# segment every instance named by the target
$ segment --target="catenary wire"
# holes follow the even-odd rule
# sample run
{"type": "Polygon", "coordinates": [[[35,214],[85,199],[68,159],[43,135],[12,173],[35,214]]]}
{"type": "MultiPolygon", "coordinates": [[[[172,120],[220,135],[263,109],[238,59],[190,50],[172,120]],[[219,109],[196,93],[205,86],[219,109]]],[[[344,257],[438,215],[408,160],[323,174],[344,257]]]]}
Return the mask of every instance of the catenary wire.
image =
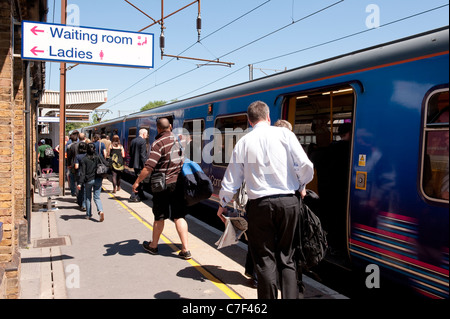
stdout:
{"type": "MultiPolygon", "coordinates": [[[[201,38],[201,40],[194,43],[184,50],[177,55],[182,55],[182,54],[190,49],[194,46],[199,42],[204,40],[234,23],[253,12],[270,2],[273,0],[268,0],[238,17],[219,28],[212,32],[201,38]]],[[[164,67],[171,62],[177,58],[172,58],[156,70],[147,75],[116,95],[109,100],[111,101],[122,94],[138,84],[150,76],[159,71],[164,67]]],[[[116,103],[111,106],[114,106],[119,103],[116,103]]]]}
{"type": "MultiPolygon", "coordinates": [[[[285,57],[291,55],[299,53],[316,48],[329,44],[343,40],[349,38],[374,30],[375,29],[366,29],[361,31],[357,32],[338,38],[315,45],[278,56],[262,60],[257,62],[250,63],[254,65],[263,63],[285,57]]],[[[379,28],[385,27],[409,19],[449,6],[449,4],[445,4],[425,11],[402,18],[383,24],[378,27],[379,28]]],[[[235,71],[211,82],[200,87],[194,90],[177,97],[176,99],[178,99],[191,94],[204,88],[220,81],[240,71],[248,66],[248,64],[235,71]]]]}
{"type": "MultiPolygon", "coordinates": [[[[328,41],[306,48],[294,51],[289,53],[274,57],[263,60],[253,63],[254,64],[258,64],[301,52],[346,39],[355,36],[368,32],[375,30],[375,29],[366,29],[345,36],[328,41]]],[[[114,104],[114,105],[122,103],[131,99],[159,86],[181,77],[198,69],[197,66],[196,68],[189,70],[164,81],[134,95],[114,104]]],[[[434,11],[449,6],[449,4],[446,4],[427,10],[402,18],[386,23],[377,28],[376,29],[397,23],[434,11]]],[[[226,78],[240,71],[248,66],[248,63],[246,65],[220,78],[201,87],[180,96],[173,100],[176,100],[197,91],[226,78]]],[[[235,49],[226,54],[221,56],[222,57],[231,53],[237,51],[237,49],[235,49]]],[[[244,45],[239,48],[240,49],[248,45],[244,45]]],[[[306,17],[299,19],[300,20],[304,20],[306,17]]],[[[266,36],[274,33],[272,32],[266,36]]],[[[254,43],[255,41],[250,42],[254,43]]]]}
{"type": "MultiPolygon", "coordinates": [[[[334,3],[314,12],[303,17],[263,36],[244,45],[225,54],[220,57],[221,58],[237,51],[267,37],[299,22],[305,20],[337,5],[345,1],[341,0],[334,3]]],[[[136,94],[121,101],[115,103],[111,107],[124,102],[130,99],[140,95],[156,87],[171,81],[194,71],[198,69],[198,67],[187,71],[183,73],[162,82],[140,92],[136,94]]],[[[238,20],[236,19],[229,23],[230,24],[238,20]]],[[[146,76],[147,77],[156,72],[156,71],[146,76]]],[[[260,7],[269,1],[258,6],[260,7]]],[[[168,64],[170,61],[165,64],[162,67],[168,64]]],[[[258,7],[252,10],[252,11],[256,10],[258,7]]],[[[250,11],[244,15],[247,15],[250,11]]],[[[143,80],[142,78],[139,82],[143,80]]],[[[233,72],[233,74],[237,72],[233,72]]],[[[160,70],[161,68],[157,69],[160,70]]],[[[188,49],[185,50],[184,52],[188,49]]],[[[240,70],[243,68],[239,69],[240,70]]]]}

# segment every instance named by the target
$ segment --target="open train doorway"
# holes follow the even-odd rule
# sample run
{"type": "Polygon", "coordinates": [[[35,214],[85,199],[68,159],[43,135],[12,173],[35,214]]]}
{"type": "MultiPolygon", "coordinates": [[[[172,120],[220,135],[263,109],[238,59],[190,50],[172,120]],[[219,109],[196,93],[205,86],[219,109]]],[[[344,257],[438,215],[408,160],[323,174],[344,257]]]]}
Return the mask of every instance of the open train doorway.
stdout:
{"type": "Polygon", "coordinates": [[[355,90],[349,85],[343,85],[296,93],[285,97],[283,104],[283,118],[287,120],[292,124],[293,130],[308,156],[314,165],[315,172],[313,181],[307,185],[307,189],[312,190],[318,195],[319,199],[307,199],[306,203],[319,217],[327,234],[328,243],[330,248],[326,258],[330,261],[339,264],[347,264],[349,256],[348,250],[349,216],[349,191],[351,176],[351,165],[353,138],[355,99],[355,90]]]}

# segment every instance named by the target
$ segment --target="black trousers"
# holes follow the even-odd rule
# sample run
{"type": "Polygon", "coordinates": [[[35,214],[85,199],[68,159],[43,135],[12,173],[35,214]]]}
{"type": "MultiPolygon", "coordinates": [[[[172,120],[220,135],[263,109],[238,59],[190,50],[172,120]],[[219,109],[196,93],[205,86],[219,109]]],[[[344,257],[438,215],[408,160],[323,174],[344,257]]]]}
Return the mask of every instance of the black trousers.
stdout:
{"type": "Polygon", "coordinates": [[[248,222],[248,240],[249,246],[253,259],[258,280],[258,299],[277,299],[278,289],[277,281],[279,281],[282,297],[284,299],[294,299],[298,298],[297,274],[294,259],[294,249],[293,244],[299,211],[298,199],[293,195],[282,195],[278,196],[265,197],[258,199],[249,201],[247,208],[248,222]]]}

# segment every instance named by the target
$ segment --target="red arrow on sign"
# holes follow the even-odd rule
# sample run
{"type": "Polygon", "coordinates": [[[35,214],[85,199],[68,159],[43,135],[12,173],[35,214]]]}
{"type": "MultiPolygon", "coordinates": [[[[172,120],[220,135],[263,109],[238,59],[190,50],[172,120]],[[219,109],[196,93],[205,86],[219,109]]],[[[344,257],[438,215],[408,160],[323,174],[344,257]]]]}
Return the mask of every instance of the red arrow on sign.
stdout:
{"type": "Polygon", "coordinates": [[[44,30],[41,30],[37,29],[37,26],[34,26],[31,30],[31,32],[35,35],[37,35],[37,32],[44,32],[44,30]]]}
{"type": "Polygon", "coordinates": [[[46,51],[42,50],[37,50],[37,46],[33,47],[30,51],[36,56],[37,56],[37,53],[43,53],[46,51]]]}

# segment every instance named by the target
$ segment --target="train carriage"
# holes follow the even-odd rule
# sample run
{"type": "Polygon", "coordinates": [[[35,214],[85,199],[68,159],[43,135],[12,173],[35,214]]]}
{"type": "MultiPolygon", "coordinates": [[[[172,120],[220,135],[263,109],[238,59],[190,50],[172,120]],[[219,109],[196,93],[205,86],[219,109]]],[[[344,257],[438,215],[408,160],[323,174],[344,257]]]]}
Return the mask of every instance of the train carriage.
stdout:
{"type": "Polygon", "coordinates": [[[239,138],[249,130],[246,112],[248,105],[256,100],[262,100],[270,106],[272,123],[281,118],[288,120],[315,167],[315,179],[307,186],[321,197],[315,209],[328,232],[330,245],[336,254],[329,254],[330,260],[364,268],[370,264],[379,265],[381,275],[389,276],[413,288],[418,292],[432,298],[448,298],[449,199],[448,193],[449,105],[448,99],[449,67],[449,34],[447,27],[341,56],[167,105],[85,128],[87,132],[102,131],[110,134],[117,130],[125,147],[142,127],[150,131],[149,146],[156,136],[156,118],[168,117],[176,130],[190,135],[189,157],[200,163],[213,182],[214,193],[208,202],[217,204],[221,181],[234,145],[239,138]],[[342,139],[344,130],[352,137],[348,142],[342,139]]]}

